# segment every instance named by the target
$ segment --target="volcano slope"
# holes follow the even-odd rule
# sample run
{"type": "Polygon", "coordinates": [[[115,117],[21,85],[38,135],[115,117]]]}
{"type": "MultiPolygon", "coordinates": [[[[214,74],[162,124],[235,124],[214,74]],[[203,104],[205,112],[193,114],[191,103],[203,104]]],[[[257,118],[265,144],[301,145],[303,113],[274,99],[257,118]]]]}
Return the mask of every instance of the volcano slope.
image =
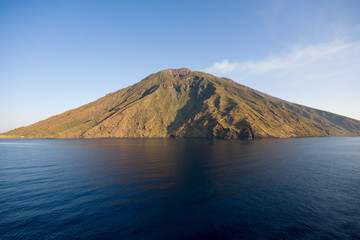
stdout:
{"type": "Polygon", "coordinates": [[[16,129],[0,135],[3,138],[109,138],[172,137],[191,137],[233,139],[250,139],[274,137],[278,138],[301,137],[328,136],[360,135],[360,121],[335,114],[292,103],[276,98],[239,84],[227,78],[221,78],[202,72],[183,69],[168,69],[150,75],[136,84],[109,94],[95,101],[77,108],[49,118],[29,126],[16,129]]]}

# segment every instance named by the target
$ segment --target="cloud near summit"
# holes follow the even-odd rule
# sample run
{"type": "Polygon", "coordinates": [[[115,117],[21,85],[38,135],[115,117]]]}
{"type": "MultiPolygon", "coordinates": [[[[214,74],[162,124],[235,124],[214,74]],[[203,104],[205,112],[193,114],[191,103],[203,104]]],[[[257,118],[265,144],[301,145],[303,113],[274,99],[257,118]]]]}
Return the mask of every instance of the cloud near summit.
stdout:
{"type": "Polygon", "coordinates": [[[360,88],[360,42],[359,38],[346,39],[348,40],[341,39],[319,44],[310,45],[303,47],[294,47],[289,51],[257,60],[253,60],[234,62],[227,60],[219,61],[203,70],[220,77],[228,77],[243,84],[283,99],[294,102],[298,102],[308,106],[326,110],[354,118],[360,120],[360,115],[359,111],[353,110],[359,108],[355,103],[360,102],[360,96],[358,92],[360,88]]]}
{"type": "Polygon", "coordinates": [[[211,66],[205,68],[204,71],[214,74],[226,75],[237,76],[256,75],[274,72],[302,69],[306,69],[310,67],[327,65],[332,64],[337,65],[339,68],[345,65],[355,65],[359,66],[360,60],[360,41],[353,41],[335,40],[330,42],[302,47],[296,47],[284,54],[275,55],[256,61],[231,62],[226,59],[220,62],[216,62],[211,66]]]}

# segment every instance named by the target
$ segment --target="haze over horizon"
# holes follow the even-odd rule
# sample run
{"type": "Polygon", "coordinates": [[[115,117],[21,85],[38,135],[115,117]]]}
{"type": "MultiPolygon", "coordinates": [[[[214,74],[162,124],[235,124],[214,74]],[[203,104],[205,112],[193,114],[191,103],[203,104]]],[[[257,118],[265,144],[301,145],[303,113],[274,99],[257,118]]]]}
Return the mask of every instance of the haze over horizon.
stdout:
{"type": "Polygon", "coordinates": [[[0,5],[0,63],[1,105],[0,133],[31,124],[95,100],[100,97],[135,83],[152,73],[169,68],[185,68],[204,71],[220,77],[227,77],[247,86],[285,100],[360,120],[359,102],[360,72],[360,1],[303,1],[299,2],[281,1],[240,2],[234,1],[186,1],[180,2],[152,1],[111,1],[30,1],[2,1],[0,5]]]}

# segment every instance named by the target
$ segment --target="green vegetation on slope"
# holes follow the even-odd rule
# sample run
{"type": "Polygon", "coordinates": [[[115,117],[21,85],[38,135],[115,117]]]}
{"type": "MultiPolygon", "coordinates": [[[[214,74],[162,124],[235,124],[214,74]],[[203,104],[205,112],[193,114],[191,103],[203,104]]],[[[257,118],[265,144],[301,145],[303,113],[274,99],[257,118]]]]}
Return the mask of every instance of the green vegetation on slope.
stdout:
{"type": "Polygon", "coordinates": [[[206,73],[184,69],[168,69],[151,75],[131,86],[105,96],[91,103],[52,117],[29,126],[16,129],[0,136],[4,138],[14,137],[35,138],[93,138],[126,137],[134,138],[141,137],[198,137],[231,139],[235,138],[248,139],[272,137],[298,137],[344,135],[360,135],[360,122],[356,120],[292,103],[281,100],[236,83],[229,79],[216,77],[206,73]]]}

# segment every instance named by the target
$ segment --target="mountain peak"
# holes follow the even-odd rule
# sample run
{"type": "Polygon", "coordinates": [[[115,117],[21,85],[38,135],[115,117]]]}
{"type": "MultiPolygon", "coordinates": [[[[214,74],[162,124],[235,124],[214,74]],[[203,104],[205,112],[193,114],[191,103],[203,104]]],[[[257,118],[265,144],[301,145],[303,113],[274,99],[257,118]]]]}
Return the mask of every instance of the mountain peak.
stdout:
{"type": "Polygon", "coordinates": [[[275,137],[297,137],[347,135],[360,135],[360,122],[349,118],[288,102],[265,94],[237,83],[227,78],[222,79],[212,75],[200,72],[194,72],[185,68],[163,70],[156,74],[152,74],[136,84],[113,93],[83,106],[52,117],[29,126],[13,130],[5,134],[0,134],[0,138],[106,138],[113,137],[117,138],[158,137],[193,137],[230,139],[234,138],[247,139],[275,137]]]}
{"type": "Polygon", "coordinates": [[[192,71],[192,70],[185,68],[181,68],[177,69],[167,69],[163,71],[167,73],[173,77],[182,77],[187,75],[191,73],[192,71]]]}

